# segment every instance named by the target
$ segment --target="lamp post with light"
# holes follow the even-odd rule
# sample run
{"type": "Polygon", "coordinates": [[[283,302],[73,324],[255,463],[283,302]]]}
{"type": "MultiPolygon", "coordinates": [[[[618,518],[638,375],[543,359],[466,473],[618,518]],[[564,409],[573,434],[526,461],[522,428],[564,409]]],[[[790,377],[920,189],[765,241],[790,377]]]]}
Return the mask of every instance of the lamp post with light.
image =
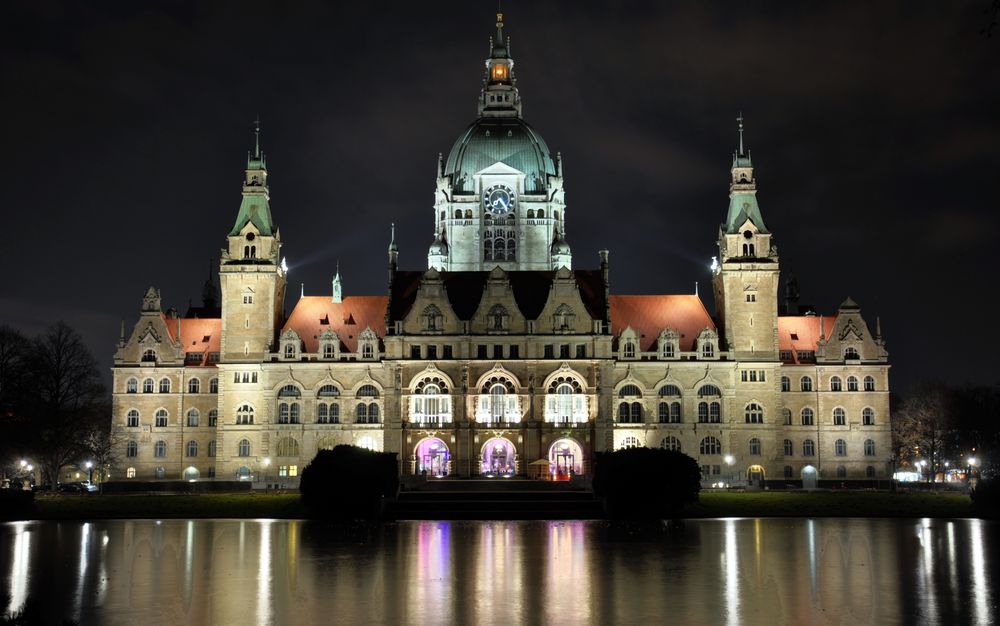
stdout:
{"type": "Polygon", "coordinates": [[[88,461],[85,463],[85,467],[88,471],[88,483],[92,485],[93,479],[93,462],[88,461]]]}
{"type": "Polygon", "coordinates": [[[267,480],[268,482],[268,470],[271,460],[268,456],[263,459],[264,470],[264,474],[265,490],[267,490],[269,486],[267,480]]]}
{"type": "Polygon", "coordinates": [[[968,469],[967,470],[967,481],[971,487],[972,485],[973,473],[974,469],[978,462],[975,456],[970,456],[967,460],[968,469]]]}
{"type": "Polygon", "coordinates": [[[724,456],[724,461],[728,467],[729,479],[728,484],[728,488],[731,489],[733,480],[733,466],[735,462],[734,455],[728,454],[724,456]]]}

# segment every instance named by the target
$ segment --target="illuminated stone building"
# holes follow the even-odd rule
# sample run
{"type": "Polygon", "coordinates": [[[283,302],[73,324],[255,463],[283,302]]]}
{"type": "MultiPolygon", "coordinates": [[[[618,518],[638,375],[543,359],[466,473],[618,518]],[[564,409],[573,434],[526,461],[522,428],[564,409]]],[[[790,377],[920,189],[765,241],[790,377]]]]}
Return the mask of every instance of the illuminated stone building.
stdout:
{"type": "Polygon", "coordinates": [[[119,477],[186,479],[215,477],[291,482],[318,450],[345,443],[398,453],[404,475],[567,477],[590,472],[595,452],[635,446],[676,448],[699,460],[706,483],[737,482],[792,484],[887,478],[889,471],[888,361],[877,324],[874,333],[850,298],[831,316],[798,311],[795,284],[786,280],[785,303],[779,307],[779,257],[757,201],[755,169],[743,144],[742,119],[731,169],[730,203],[717,237],[718,253],[713,269],[715,317],[697,295],[616,295],[611,292],[608,252],[595,255],[596,269],[574,269],[565,233],[568,216],[561,159],[524,120],[508,45],[498,21],[475,119],[438,165],[427,270],[398,269],[394,237],[388,248],[389,289],[381,295],[350,295],[337,271],[328,294],[303,296],[287,304],[281,233],[272,218],[265,159],[258,140],[247,162],[240,207],[220,259],[218,289],[210,277],[202,305],[183,316],[162,311],[158,290],[148,289],[138,321],[127,336],[123,327],[114,367],[114,427],[123,440],[119,477]]]}

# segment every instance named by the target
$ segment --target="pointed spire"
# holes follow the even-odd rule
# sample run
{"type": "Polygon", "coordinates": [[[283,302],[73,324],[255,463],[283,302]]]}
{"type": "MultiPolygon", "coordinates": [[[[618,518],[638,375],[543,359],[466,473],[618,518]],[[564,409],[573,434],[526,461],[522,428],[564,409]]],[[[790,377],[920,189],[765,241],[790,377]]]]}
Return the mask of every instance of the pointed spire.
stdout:
{"type": "Polygon", "coordinates": [[[260,133],[261,125],[259,113],[255,119],[254,126],[255,142],[254,157],[259,160],[261,156],[260,147],[260,133]]]}
{"type": "Polygon", "coordinates": [[[739,143],[739,155],[743,157],[744,151],[744,134],[743,117],[741,111],[737,119],[738,123],[739,143]]]}
{"type": "Polygon", "coordinates": [[[121,318],[120,329],[120,339],[119,341],[120,345],[124,345],[125,341],[125,320],[121,318]]]}
{"type": "Polygon", "coordinates": [[[399,252],[395,241],[395,227],[394,223],[391,223],[391,238],[388,250],[391,252],[399,252]]]}
{"type": "Polygon", "coordinates": [[[882,335],[880,320],[880,316],[876,316],[876,340],[880,340],[882,335]]]}
{"type": "Polygon", "coordinates": [[[336,265],[336,272],[332,281],[331,302],[338,303],[342,302],[342,286],[341,277],[339,271],[339,258],[336,265]]]}

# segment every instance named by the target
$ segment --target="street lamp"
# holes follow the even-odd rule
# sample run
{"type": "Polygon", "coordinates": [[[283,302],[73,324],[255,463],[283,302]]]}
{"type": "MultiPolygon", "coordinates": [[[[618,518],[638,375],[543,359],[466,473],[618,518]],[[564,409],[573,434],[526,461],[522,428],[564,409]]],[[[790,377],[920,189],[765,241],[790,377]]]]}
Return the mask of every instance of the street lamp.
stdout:
{"type": "Polygon", "coordinates": [[[264,471],[264,475],[265,489],[267,489],[267,471],[271,461],[269,457],[265,457],[263,460],[263,464],[265,469],[264,471]]]}
{"type": "Polygon", "coordinates": [[[92,485],[93,475],[93,462],[88,461],[85,463],[85,467],[88,471],[88,483],[92,485]]]}
{"type": "Polygon", "coordinates": [[[975,456],[970,456],[967,460],[968,469],[967,474],[967,482],[971,482],[973,469],[977,464],[978,462],[975,456]]]}
{"type": "Polygon", "coordinates": [[[729,467],[729,478],[728,487],[731,488],[733,480],[733,466],[735,462],[734,457],[730,454],[724,455],[724,461],[729,467]]]}

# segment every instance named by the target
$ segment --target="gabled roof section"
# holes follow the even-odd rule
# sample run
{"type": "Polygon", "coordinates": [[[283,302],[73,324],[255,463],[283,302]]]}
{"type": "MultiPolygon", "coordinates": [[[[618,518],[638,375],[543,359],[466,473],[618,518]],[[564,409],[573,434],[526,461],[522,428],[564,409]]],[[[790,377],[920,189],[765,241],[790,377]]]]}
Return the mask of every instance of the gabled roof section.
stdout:
{"type": "MultiPolygon", "coordinates": [[[[513,271],[506,274],[518,308],[527,320],[535,320],[542,312],[547,302],[556,271],[513,271]]],[[[483,297],[486,283],[490,274],[487,270],[464,272],[441,272],[440,276],[452,307],[459,319],[470,320],[476,312],[483,297]]],[[[391,321],[400,320],[406,316],[414,303],[423,272],[409,271],[397,271],[393,281],[389,313],[391,321]]],[[[604,319],[603,296],[604,292],[603,277],[600,270],[574,270],[573,272],[581,297],[589,315],[595,319],[604,319]]]]}
{"type": "Polygon", "coordinates": [[[237,236],[248,223],[252,223],[261,235],[273,236],[274,231],[267,193],[244,193],[236,221],[228,236],[237,236]]]}
{"type": "Polygon", "coordinates": [[[164,323],[171,341],[177,342],[178,327],[179,327],[181,347],[185,355],[185,366],[210,366],[214,367],[214,363],[208,363],[209,353],[219,353],[221,348],[221,318],[170,318],[164,315],[164,323]],[[193,353],[201,353],[201,359],[197,362],[190,361],[187,356],[193,353]]]}
{"type": "Polygon", "coordinates": [[[827,316],[808,315],[804,316],[778,316],[778,338],[779,350],[791,352],[791,363],[800,364],[799,351],[808,351],[815,352],[821,335],[821,331],[825,332],[828,338],[836,323],[837,316],[827,316]]]}
{"type": "Polygon", "coordinates": [[[695,342],[699,333],[706,328],[715,330],[716,326],[699,296],[694,295],[610,295],[612,332],[616,338],[625,328],[631,327],[637,334],[641,351],[655,351],[657,338],[662,330],[669,327],[680,334],[680,350],[691,351],[695,349],[695,342]]]}
{"type": "Polygon", "coordinates": [[[319,351],[319,336],[327,330],[333,330],[341,340],[341,351],[353,352],[357,351],[358,335],[370,326],[380,337],[385,337],[385,314],[389,299],[385,296],[352,296],[344,297],[342,302],[332,302],[329,296],[305,296],[299,299],[285,324],[281,332],[291,329],[297,333],[304,343],[306,352],[314,353],[319,351]]]}
{"type": "Polygon", "coordinates": [[[761,233],[767,233],[768,231],[762,217],[756,197],[755,192],[734,192],[730,196],[730,200],[725,227],[726,233],[731,234],[738,233],[741,226],[749,219],[761,233]]]}

